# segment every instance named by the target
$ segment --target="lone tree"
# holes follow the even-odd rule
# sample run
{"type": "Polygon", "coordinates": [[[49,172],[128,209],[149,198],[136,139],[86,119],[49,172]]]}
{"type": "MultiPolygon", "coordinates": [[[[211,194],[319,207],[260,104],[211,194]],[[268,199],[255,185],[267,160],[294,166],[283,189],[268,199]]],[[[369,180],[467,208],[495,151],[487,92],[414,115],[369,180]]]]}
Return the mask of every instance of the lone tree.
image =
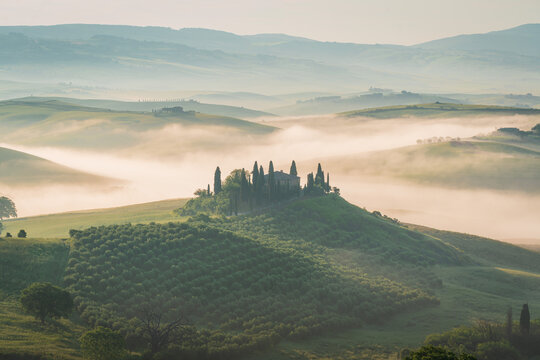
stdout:
{"type": "Polygon", "coordinates": [[[26,238],[27,236],[27,234],[25,230],[23,229],[22,229],[18,232],[17,237],[20,238],[26,238]]]}
{"type": "Polygon", "coordinates": [[[525,335],[529,335],[530,329],[530,314],[528,304],[524,304],[521,311],[520,318],[520,329],[522,334],[525,335]]]}
{"type": "Polygon", "coordinates": [[[70,293],[50,283],[34,283],[22,291],[20,300],[24,310],[38,319],[42,322],[43,324],[48,317],[53,318],[68,317],[71,313],[74,307],[73,300],[70,293]]]}
{"type": "Polygon", "coordinates": [[[221,172],[219,166],[218,166],[215,171],[214,180],[214,194],[216,195],[222,191],[221,176],[221,172]]]}
{"type": "Polygon", "coordinates": [[[85,358],[93,360],[113,360],[122,359],[127,353],[123,336],[119,333],[104,327],[97,327],[96,329],[88,331],[80,337],[81,349],[85,358]]]}
{"type": "Polygon", "coordinates": [[[143,312],[141,323],[143,337],[147,340],[151,353],[154,354],[164,349],[176,339],[179,337],[179,333],[181,328],[187,325],[187,322],[184,317],[179,317],[171,322],[165,323],[162,313],[147,307],[143,312]]]}
{"type": "Polygon", "coordinates": [[[16,208],[14,202],[10,199],[4,196],[3,196],[1,197],[0,198],[0,220],[2,220],[5,218],[17,217],[17,213],[16,208]]]}

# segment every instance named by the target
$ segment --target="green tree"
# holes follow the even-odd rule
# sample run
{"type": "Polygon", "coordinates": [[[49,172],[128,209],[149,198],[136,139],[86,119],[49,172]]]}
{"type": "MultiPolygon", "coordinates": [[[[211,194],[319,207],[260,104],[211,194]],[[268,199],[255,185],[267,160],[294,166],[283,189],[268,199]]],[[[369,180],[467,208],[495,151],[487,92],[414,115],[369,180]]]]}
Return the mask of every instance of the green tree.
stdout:
{"type": "Polygon", "coordinates": [[[0,221],[0,235],[3,229],[3,225],[0,221]]]}
{"type": "Polygon", "coordinates": [[[105,327],[98,327],[95,329],[87,332],[80,337],[81,348],[84,358],[92,360],[118,360],[123,358],[127,353],[124,339],[121,334],[105,327]]]}
{"type": "Polygon", "coordinates": [[[223,188],[224,193],[228,196],[229,202],[230,213],[238,214],[239,205],[241,194],[241,178],[242,170],[238,169],[234,169],[225,180],[223,188]]]}
{"type": "Polygon", "coordinates": [[[0,220],[2,220],[5,218],[17,217],[17,211],[14,202],[10,199],[4,196],[0,197],[0,220]]]}
{"type": "Polygon", "coordinates": [[[296,175],[298,174],[297,171],[296,164],[294,160],[293,159],[290,169],[290,175],[298,176],[296,175]]]}
{"type": "Polygon", "coordinates": [[[247,202],[249,199],[249,185],[248,181],[246,177],[246,173],[244,169],[242,169],[240,176],[240,190],[241,198],[242,202],[247,202]]]}
{"type": "Polygon", "coordinates": [[[218,166],[215,171],[214,178],[214,193],[215,195],[219,194],[222,190],[221,177],[221,172],[219,166],[218,166]]]}
{"type": "Polygon", "coordinates": [[[27,236],[27,234],[25,230],[23,229],[22,229],[18,232],[17,237],[20,238],[26,238],[27,236]]]}
{"type": "Polygon", "coordinates": [[[308,194],[312,192],[314,187],[314,177],[313,173],[309,173],[307,176],[307,180],[306,191],[308,194]]]}
{"type": "Polygon", "coordinates": [[[259,169],[257,161],[255,161],[251,174],[253,187],[256,191],[257,187],[257,182],[259,174],[259,169]]]}
{"type": "Polygon", "coordinates": [[[324,172],[323,172],[321,164],[319,162],[318,166],[314,181],[315,185],[320,185],[323,189],[324,187],[324,172]]]}
{"type": "Polygon", "coordinates": [[[465,354],[456,355],[456,354],[442,347],[436,347],[432,345],[426,345],[417,350],[410,353],[405,359],[408,360],[476,360],[476,358],[471,355],[465,354]]]}
{"type": "Polygon", "coordinates": [[[522,334],[524,335],[528,335],[530,331],[530,314],[528,304],[524,304],[521,311],[520,318],[520,329],[522,334]]]}
{"type": "Polygon", "coordinates": [[[273,163],[271,160],[269,164],[268,177],[268,189],[269,199],[270,201],[274,201],[275,197],[275,193],[276,187],[274,169],[273,163]]]}
{"type": "Polygon", "coordinates": [[[330,182],[329,177],[329,173],[327,173],[325,187],[325,191],[328,192],[331,190],[330,182]]]}
{"type": "Polygon", "coordinates": [[[256,190],[258,194],[258,198],[259,202],[260,203],[263,198],[264,193],[265,181],[265,176],[263,166],[261,165],[259,169],[259,173],[257,182],[257,186],[258,188],[256,190]]]}
{"type": "Polygon", "coordinates": [[[198,189],[193,193],[198,197],[204,197],[208,195],[208,194],[207,190],[203,189],[198,189]]]}
{"type": "Polygon", "coordinates": [[[33,283],[22,291],[20,300],[23,308],[26,312],[34,316],[43,323],[48,317],[52,318],[67,317],[71,314],[74,305],[73,300],[69,292],[51,284],[52,283],[33,283]]]}

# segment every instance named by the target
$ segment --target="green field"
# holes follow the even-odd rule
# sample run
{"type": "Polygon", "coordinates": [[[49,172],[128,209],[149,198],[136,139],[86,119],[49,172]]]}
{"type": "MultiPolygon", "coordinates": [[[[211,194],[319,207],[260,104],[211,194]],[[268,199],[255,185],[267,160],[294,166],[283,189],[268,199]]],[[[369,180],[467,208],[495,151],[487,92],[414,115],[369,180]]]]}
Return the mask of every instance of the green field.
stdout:
{"type": "Polygon", "coordinates": [[[69,230],[74,229],[78,230],[94,226],[131,223],[144,223],[155,222],[160,223],[178,220],[178,218],[173,214],[173,210],[183,206],[189,199],[174,199],[126,206],[114,208],[98,209],[68,212],[57,214],[37,216],[25,218],[17,218],[4,221],[4,232],[11,232],[14,236],[21,229],[25,229],[30,236],[44,238],[65,238],[69,237],[69,230]]]}
{"type": "Polygon", "coordinates": [[[386,119],[408,117],[431,118],[445,118],[473,116],[496,116],[521,115],[540,115],[540,109],[526,109],[511,107],[488,105],[469,105],[449,103],[432,103],[430,104],[406,105],[399,105],[365,109],[345,112],[338,114],[345,117],[365,117],[382,119],[386,119]]]}
{"type": "Polygon", "coordinates": [[[19,291],[34,282],[43,281],[50,282],[61,285],[63,281],[64,271],[69,255],[69,245],[61,240],[55,239],[10,239],[0,238],[0,358],[2,353],[17,352],[24,352],[42,354],[53,359],[81,359],[77,340],[84,328],[76,319],[70,320],[63,319],[46,325],[42,325],[32,317],[23,313],[18,298],[19,291]]]}

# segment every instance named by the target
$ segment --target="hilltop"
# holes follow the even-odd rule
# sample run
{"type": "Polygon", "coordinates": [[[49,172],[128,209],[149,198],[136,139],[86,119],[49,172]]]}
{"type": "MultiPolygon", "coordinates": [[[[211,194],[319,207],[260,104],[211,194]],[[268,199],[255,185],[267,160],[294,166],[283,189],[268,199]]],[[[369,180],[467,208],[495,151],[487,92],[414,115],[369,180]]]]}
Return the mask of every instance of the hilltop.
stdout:
{"type": "Polygon", "coordinates": [[[180,107],[158,109],[154,112],[134,111],[118,111],[81,105],[47,98],[28,98],[0,102],[0,141],[26,145],[50,145],[58,147],[71,147],[87,149],[120,149],[139,145],[144,141],[152,141],[152,137],[146,138],[142,135],[146,132],[159,130],[169,126],[178,126],[201,129],[211,134],[217,134],[216,129],[229,130],[234,133],[254,136],[271,133],[275,128],[235,118],[225,116],[204,114],[193,111],[185,111],[180,107]]]}

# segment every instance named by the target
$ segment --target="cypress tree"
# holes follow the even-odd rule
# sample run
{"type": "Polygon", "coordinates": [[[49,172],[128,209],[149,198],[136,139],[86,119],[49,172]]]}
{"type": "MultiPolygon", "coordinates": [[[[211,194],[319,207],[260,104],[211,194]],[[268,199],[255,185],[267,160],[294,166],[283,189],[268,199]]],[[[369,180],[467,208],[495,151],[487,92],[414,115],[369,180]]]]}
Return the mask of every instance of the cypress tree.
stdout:
{"type": "Polygon", "coordinates": [[[208,184],[207,187],[207,195],[210,196],[211,195],[210,188],[210,184],[208,184]]]}
{"type": "Polygon", "coordinates": [[[255,190],[256,191],[257,186],[257,182],[259,173],[258,164],[256,160],[253,166],[253,169],[251,175],[252,173],[252,181],[253,187],[255,190]]]}
{"type": "Polygon", "coordinates": [[[275,186],[276,188],[275,179],[273,162],[271,160],[269,164],[268,179],[268,189],[269,199],[270,201],[274,201],[275,197],[275,186]]]}
{"type": "Polygon", "coordinates": [[[257,183],[256,194],[258,203],[260,204],[260,203],[263,198],[265,183],[265,176],[262,164],[259,169],[259,173],[257,183]]]}
{"type": "Polygon", "coordinates": [[[290,175],[298,176],[297,175],[297,170],[295,161],[293,159],[290,169],[290,175]]]}
{"type": "Polygon", "coordinates": [[[246,177],[246,173],[244,169],[243,168],[241,172],[240,185],[240,189],[241,199],[244,203],[245,202],[248,200],[249,192],[249,184],[246,177]]]}
{"type": "Polygon", "coordinates": [[[530,327],[530,314],[528,304],[524,304],[521,311],[520,318],[520,329],[522,334],[525,335],[529,335],[530,327]]]}
{"type": "Polygon", "coordinates": [[[314,185],[314,177],[313,173],[309,173],[307,176],[307,180],[306,191],[309,195],[313,189],[314,185]]]}
{"type": "Polygon", "coordinates": [[[215,171],[214,180],[214,194],[216,194],[216,195],[222,191],[221,174],[221,172],[219,166],[218,166],[215,171]]]}
{"type": "Polygon", "coordinates": [[[326,192],[330,192],[330,186],[329,177],[329,173],[327,173],[325,188],[326,192]]]}
{"type": "Polygon", "coordinates": [[[321,164],[319,163],[318,165],[317,172],[315,176],[315,184],[317,185],[321,185],[324,189],[324,173],[322,170],[321,164]]]}

